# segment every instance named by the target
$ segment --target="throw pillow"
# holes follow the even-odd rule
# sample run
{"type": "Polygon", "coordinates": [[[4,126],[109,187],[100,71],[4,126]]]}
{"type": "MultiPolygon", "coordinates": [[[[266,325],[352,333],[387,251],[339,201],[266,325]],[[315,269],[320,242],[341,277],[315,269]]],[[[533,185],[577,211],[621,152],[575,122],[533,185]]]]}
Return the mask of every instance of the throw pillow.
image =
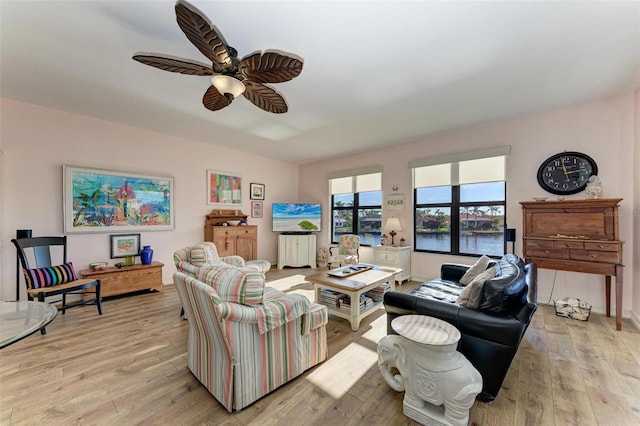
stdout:
{"type": "Polygon", "coordinates": [[[210,262],[220,261],[214,244],[210,242],[204,242],[191,247],[190,254],[190,261],[192,265],[199,266],[203,266],[210,262]]]}
{"type": "Polygon", "coordinates": [[[477,309],[482,299],[483,287],[486,281],[487,280],[495,277],[497,271],[497,267],[491,267],[478,275],[462,290],[456,302],[461,305],[473,309],[477,309]]]}
{"type": "Polygon", "coordinates": [[[478,259],[474,265],[472,265],[460,279],[459,282],[466,285],[470,283],[475,277],[486,270],[491,260],[488,256],[484,255],[478,259]]]}
{"type": "Polygon", "coordinates": [[[483,298],[477,309],[497,313],[509,312],[520,307],[527,302],[526,298],[527,288],[524,271],[512,263],[501,261],[496,266],[497,270],[496,277],[490,279],[486,281],[483,289],[483,298]]]}
{"type": "Polygon", "coordinates": [[[29,269],[24,269],[23,271],[27,285],[29,289],[35,289],[53,286],[78,280],[71,261],[65,264],[49,267],[29,269]]]}
{"type": "Polygon", "coordinates": [[[252,306],[258,305],[262,303],[265,289],[265,279],[264,274],[258,272],[244,271],[231,267],[229,268],[206,268],[198,272],[198,279],[203,282],[213,287],[223,301],[252,306]]]}

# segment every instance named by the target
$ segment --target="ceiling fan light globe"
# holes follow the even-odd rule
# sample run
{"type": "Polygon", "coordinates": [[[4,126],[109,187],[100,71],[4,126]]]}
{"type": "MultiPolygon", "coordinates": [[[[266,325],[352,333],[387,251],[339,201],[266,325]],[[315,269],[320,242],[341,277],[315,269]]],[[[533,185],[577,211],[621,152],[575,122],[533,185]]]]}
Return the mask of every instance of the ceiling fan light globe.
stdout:
{"type": "Polygon", "coordinates": [[[236,98],[242,94],[245,90],[244,84],[240,81],[233,77],[224,75],[214,75],[211,80],[213,86],[223,95],[229,94],[236,98]]]}

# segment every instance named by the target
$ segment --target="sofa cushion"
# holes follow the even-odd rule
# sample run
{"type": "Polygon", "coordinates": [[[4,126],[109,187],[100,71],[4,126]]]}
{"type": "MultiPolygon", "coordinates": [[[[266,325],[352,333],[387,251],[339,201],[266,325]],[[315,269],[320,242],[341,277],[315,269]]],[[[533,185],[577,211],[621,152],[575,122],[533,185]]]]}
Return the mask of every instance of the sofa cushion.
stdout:
{"type": "Polygon", "coordinates": [[[494,266],[476,276],[461,292],[456,302],[459,304],[468,308],[475,309],[479,307],[483,294],[483,288],[486,280],[493,278],[497,272],[497,268],[494,266]]]}
{"type": "Polygon", "coordinates": [[[500,260],[495,266],[497,270],[495,277],[485,281],[483,288],[483,298],[477,309],[497,313],[505,313],[521,307],[523,294],[527,289],[523,270],[513,263],[500,260]]]}
{"type": "Polygon", "coordinates": [[[437,300],[442,302],[455,303],[461,292],[464,286],[454,281],[450,281],[441,279],[435,279],[422,284],[411,291],[410,294],[422,298],[437,300]]]}
{"type": "Polygon", "coordinates": [[[262,273],[247,271],[243,271],[233,268],[204,268],[198,272],[198,279],[203,282],[212,286],[223,301],[252,306],[258,305],[263,303],[263,299],[265,286],[265,278],[262,273]]]}
{"type": "Polygon", "coordinates": [[[475,262],[459,280],[460,283],[466,285],[470,283],[477,276],[486,270],[488,265],[492,260],[487,255],[483,255],[475,262]]]}

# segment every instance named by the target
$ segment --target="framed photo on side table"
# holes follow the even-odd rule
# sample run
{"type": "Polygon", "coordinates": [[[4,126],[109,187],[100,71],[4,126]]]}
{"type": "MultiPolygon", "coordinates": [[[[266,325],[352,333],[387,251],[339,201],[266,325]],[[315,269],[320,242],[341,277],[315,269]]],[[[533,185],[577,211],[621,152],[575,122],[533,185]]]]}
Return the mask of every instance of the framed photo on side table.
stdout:
{"type": "Polygon", "coordinates": [[[130,256],[137,256],[140,251],[140,234],[122,234],[118,235],[110,235],[110,256],[112,259],[117,258],[124,258],[130,256]]]}
{"type": "Polygon", "coordinates": [[[254,183],[250,183],[250,199],[255,200],[264,200],[265,198],[265,186],[264,184],[254,183]]]}
{"type": "Polygon", "coordinates": [[[263,216],[263,202],[261,201],[252,201],[251,204],[251,217],[254,218],[262,218],[263,216]]]}

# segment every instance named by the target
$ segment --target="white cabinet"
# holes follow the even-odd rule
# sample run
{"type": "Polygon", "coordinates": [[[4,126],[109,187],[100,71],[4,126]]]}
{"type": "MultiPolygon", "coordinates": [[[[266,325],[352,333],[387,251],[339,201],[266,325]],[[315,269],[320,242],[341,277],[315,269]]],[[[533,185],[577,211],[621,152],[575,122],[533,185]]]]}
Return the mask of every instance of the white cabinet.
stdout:
{"type": "Polygon", "coordinates": [[[299,267],[309,266],[315,269],[316,265],[316,235],[312,234],[306,235],[290,235],[280,234],[278,240],[278,269],[282,269],[286,266],[299,267]]]}
{"type": "Polygon", "coordinates": [[[411,252],[412,246],[405,246],[399,247],[375,245],[371,247],[373,251],[373,263],[377,265],[401,268],[402,272],[396,276],[396,281],[400,284],[405,280],[410,280],[411,276],[411,252]]]}

